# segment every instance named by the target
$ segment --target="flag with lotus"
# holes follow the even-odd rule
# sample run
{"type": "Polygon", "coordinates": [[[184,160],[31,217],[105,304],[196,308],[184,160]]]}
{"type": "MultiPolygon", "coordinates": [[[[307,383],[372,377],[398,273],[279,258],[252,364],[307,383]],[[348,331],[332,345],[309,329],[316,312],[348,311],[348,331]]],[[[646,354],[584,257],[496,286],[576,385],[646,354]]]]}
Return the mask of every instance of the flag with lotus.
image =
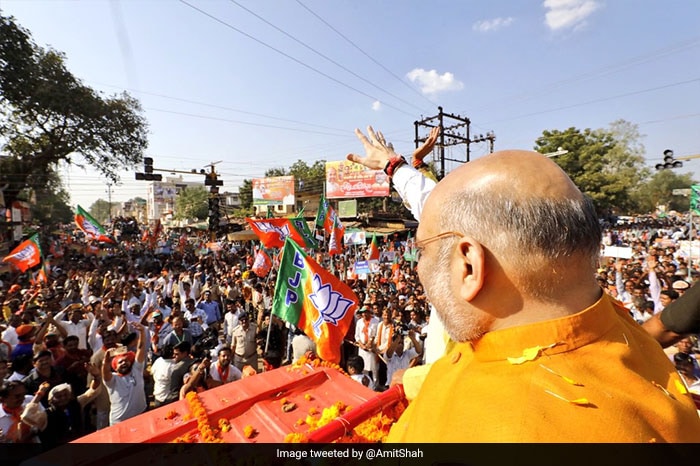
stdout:
{"type": "Polygon", "coordinates": [[[341,356],[341,347],[344,338],[353,320],[358,299],[348,286],[326,270],[309,256],[292,239],[286,238],[276,284],[272,310],[272,314],[298,327],[316,343],[318,357],[339,364],[341,356]]]}

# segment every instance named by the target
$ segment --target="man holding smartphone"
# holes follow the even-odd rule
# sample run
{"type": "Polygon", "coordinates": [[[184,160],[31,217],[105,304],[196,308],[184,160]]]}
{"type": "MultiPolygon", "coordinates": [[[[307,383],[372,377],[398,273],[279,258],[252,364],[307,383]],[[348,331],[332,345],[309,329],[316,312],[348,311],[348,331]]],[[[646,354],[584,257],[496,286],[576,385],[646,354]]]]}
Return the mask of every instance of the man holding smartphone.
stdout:
{"type": "Polygon", "coordinates": [[[146,357],[146,346],[145,327],[134,322],[130,324],[138,334],[138,344],[136,353],[130,351],[124,352],[117,348],[110,349],[105,352],[102,368],[102,376],[111,404],[109,417],[110,426],[140,414],[146,410],[147,406],[144,384],[144,365],[146,357]]]}

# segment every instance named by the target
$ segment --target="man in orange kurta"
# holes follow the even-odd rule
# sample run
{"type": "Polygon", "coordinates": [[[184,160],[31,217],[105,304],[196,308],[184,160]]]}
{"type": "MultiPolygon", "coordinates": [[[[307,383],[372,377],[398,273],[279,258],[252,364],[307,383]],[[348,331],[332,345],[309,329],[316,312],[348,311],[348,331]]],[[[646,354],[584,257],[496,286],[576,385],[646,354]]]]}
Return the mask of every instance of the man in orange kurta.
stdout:
{"type": "Polygon", "coordinates": [[[418,395],[392,430],[389,438],[391,442],[700,442],[700,422],[692,400],[679,376],[656,342],[630,317],[625,309],[615,307],[606,294],[598,303],[573,316],[490,332],[473,343],[459,343],[451,352],[434,364],[418,395]]]}
{"type": "Polygon", "coordinates": [[[433,188],[420,181],[424,178],[397,155],[380,134],[368,128],[369,138],[355,130],[366,151],[365,158],[351,153],[348,158],[371,169],[384,168],[402,196],[415,191],[417,203],[409,202],[420,223],[416,237],[419,275],[426,291],[455,347],[432,367],[419,392],[390,433],[388,441],[419,442],[700,442],[700,418],[681,380],[657,343],[606,296],[594,280],[602,233],[593,204],[555,163],[541,155],[530,151],[501,151],[478,159],[453,170],[433,188]]]}

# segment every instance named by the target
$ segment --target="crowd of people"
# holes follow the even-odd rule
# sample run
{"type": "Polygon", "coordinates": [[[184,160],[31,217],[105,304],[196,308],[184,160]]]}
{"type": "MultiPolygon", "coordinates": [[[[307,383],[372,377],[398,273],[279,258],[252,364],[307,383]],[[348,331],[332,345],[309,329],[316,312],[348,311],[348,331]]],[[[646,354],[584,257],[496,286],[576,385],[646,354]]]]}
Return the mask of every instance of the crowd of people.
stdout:
{"type": "MultiPolygon", "coordinates": [[[[185,397],[186,392],[205,390],[293,362],[315,348],[312,339],[270,313],[277,271],[260,278],[251,271],[256,247],[251,243],[222,243],[219,251],[202,253],[200,237],[184,242],[179,239],[171,254],[159,254],[137,241],[124,241],[98,255],[85,254],[74,239],[61,257],[50,256],[48,281],[29,280],[29,274],[8,273],[1,277],[0,294],[2,313],[0,352],[0,402],[0,428],[3,441],[39,442],[52,447],[185,397]],[[28,407],[47,414],[47,426],[21,414],[28,407]],[[35,400],[40,384],[48,384],[46,394],[35,400]],[[13,406],[9,401],[21,389],[25,395],[13,406]],[[51,412],[69,410],[71,415],[57,416],[51,412]]],[[[348,369],[352,360],[365,379],[365,384],[375,390],[386,389],[395,370],[421,363],[422,343],[428,330],[429,306],[415,271],[415,265],[403,258],[407,243],[397,236],[385,238],[382,248],[396,260],[383,260],[377,273],[357,276],[352,273],[352,263],[367,253],[362,249],[333,257],[335,271],[351,286],[359,301],[357,316],[344,341],[342,368],[348,369]]],[[[160,243],[167,242],[164,232],[160,243]]]]}
{"type": "MultiPolygon", "coordinates": [[[[655,396],[643,410],[629,400],[648,385],[637,381],[624,386],[632,395],[610,395],[603,374],[612,370],[632,381],[634,373],[611,348],[623,341],[635,350],[623,357],[655,384],[670,380],[665,364],[673,363],[688,391],[700,394],[700,371],[695,355],[698,339],[687,337],[666,357],[643,329],[694,283],[700,269],[680,245],[690,238],[685,219],[664,218],[601,227],[591,207],[566,176],[533,153],[501,154],[461,169],[437,185],[412,168],[407,171],[379,135],[363,141],[381,152],[353,160],[374,169],[385,167],[416,218],[426,217],[417,234],[387,237],[381,244],[382,258],[373,273],[356,274],[353,262],[367,258],[368,251],[352,249],[331,258],[319,252],[317,257],[351,287],[358,299],[356,316],[343,344],[341,365],[355,381],[380,392],[399,380],[406,369],[433,363],[429,376],[421,378],[423,388],[392,432],[393,440],[430,441],[423,426],[443,426],[432,431],[435,441],[546,441],[567,409],[549,406],[553,400],[582,400],[569,388],[548,380],[554,374],[567,381],[566,373],[576,367],[591,397],[587,402],[605,413],[610,399],[637,416],[654,417],[661,409],[669,418],[638,429],[634,435],[667,435],[666,440],[686,440],[700,428],[688,428],[687,410],[655,396]],[[507,183],[514,191],[540,197],[526,213],[509,206],[509,216],[494,215],[471,224],[469,215],[480,215],[484,206],[507,209],[509,199],[479,184],[481,177],[507,183]],[[554,184],[538,188],[525,181],[513,187],[514,171],[546,173],[554,184]],[[451,418],[435,423],[425,421],[447,414],[437,404],[459,391],[470,395],[457,400],[451,418]],[[532,348],[548,356],[547,367],[511,361],[532,348]],[[527,434],[522,433],[528,408],[558,420],[547,428],[529,421],[527,434]],[[503,392],[512,408],[500,426],[493,421],[495,403],[504,403],[503,392]],[[438,352],[452,355],[436,362],[427,345],[428,335],[445,343],[438,352]],[[469,196],[450,197],[470,185],[469,196]],[[428,245],[440,241],[441,247],[430,255],[428,245]],[[442,323],[431,331],[431,315],[442,323]],[[538,387],[538,392],[520,391],[518,387],[538,387]],[[467,368],[478,376],[464,379],[467,368]],[[682,419],[678,426],[666,425],[673,419],[682,419]]],[[[51,257],[48,280],[30,280],[28,274],[6,274],[1,277],[2,329],[0,347],[0,442],[36,442],[50,448],[183,398],[189,392],[207,390],[294,362],[315,348],[312,338],[271,314],[277,271],[260,278],[252,272],[256,246],[223,242],[216,251],[203,251],[200,239],[176,240],[161,231],[159,241],[173,243],[165,255],[137,240],[125,240],[105,254],[90,255],[75,246],[51,257]]],[[[590,440],[591,422],[605,422],[604,414],[569,431],[569,440],[590,440]]],[[[630,438],[616,431],[614,438],[627,442],[630,438]]]]}

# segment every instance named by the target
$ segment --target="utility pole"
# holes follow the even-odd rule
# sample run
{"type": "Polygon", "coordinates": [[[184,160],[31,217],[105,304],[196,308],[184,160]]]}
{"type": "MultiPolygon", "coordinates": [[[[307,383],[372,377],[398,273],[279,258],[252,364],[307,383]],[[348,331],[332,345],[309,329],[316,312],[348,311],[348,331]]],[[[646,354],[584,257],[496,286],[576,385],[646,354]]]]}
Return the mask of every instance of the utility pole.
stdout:
{"type": "Polygon", "coordinates": [[[112,219],[112,191],[111,189],[112,185],[111,183],[107,183],[108,202],[109,212],[108,219],[109,217],[109,222],[111,225],[112,219]]]}
{"type": "Polygon", "coordinates": [[[217,165],[221,161],[209,163],[210,171],[205,174],[205,186],[210,186],[209,203],[209,209],[208,213],[209,225],[210,239],[212,242],[216,241],[217,233],[220,227],[220,205],[219,186],[223,186],[223,180],[219,180],[215,168],[216,163],[217,165]]]}
{"type": "Polygon", "coordinates": [[[419,137],[419,127],[433,128],[440,127],[440,133],[437,144],[439,149],[439,166],[438,179],[442,179],[445,175],[445,160],[461,163],[469,162],[471,151],[470,144],[489,141],[489,151],[494,152],[494,142],[496,138],[494,132],[489,132],[484,135],[478,135],[472,136],[470,133],[470,126],[471,122],[469,118],[443,112],[441,105],[438,109],[438,114],[419,121],[414,121],[415,131],[415,144],[417,149],[426,139],[426,137],[419,137]],[[465,160],[452,159],[445,157],[445,147],[466,144],[466,155],[465,160]]]}

